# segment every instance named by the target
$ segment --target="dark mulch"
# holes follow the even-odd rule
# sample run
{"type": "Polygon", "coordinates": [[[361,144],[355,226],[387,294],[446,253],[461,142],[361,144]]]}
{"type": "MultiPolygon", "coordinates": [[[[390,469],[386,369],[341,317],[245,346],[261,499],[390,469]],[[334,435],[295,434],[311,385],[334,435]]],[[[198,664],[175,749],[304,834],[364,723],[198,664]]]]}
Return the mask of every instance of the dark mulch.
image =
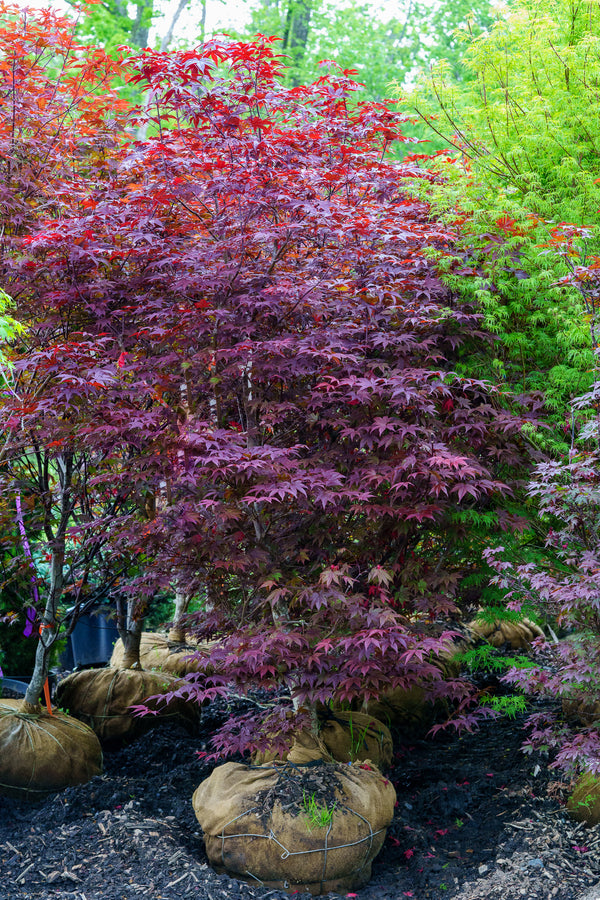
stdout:
{"type": "Polygon", "coordinates": [[[301,815],[307,820],[308,804],[312,796],[317,807],[326,811],[332,810],[336,803],[336,791],[343,787],[343,783],[336,776],[346,768],[341,764],[334,765],[317,760],[313,764],[301,767],[293,766],[282,768],[280,775],[273,786],[256,794],[253,805],[265,828],[271,818],[272,809],[277,801],[285,811],[295,816],[301,815]]]}
{"type": "MultiPolygon", "coordinates": [[[[396,815],[368,886],[354,895],[359,900],[401,900],[405,897],[471,900],[581,900],[600,879],[600,829],[573,824],[565,813],[557,774],[521,753],[521,721],[498,720],[485,722],[478,733],[398,744],[391,777],[398,791],[396,815]]],[[[105,752],[105,773],[88,783],[31,805],[9,799],[0,799],[0,897],[4,900],[61,898],[65,900],[188,900],[231,900],[255,898],[284,899],[287,894],[262,888],[260,884],[242,884],[214,872],[207,864],[200,831],[190,803],[192,792],[214,767],[196,755],[226,711],[216,706],[204,713],[202,735],[194,738],[176,727],[158,729],[129,746],[105,752]]]]}

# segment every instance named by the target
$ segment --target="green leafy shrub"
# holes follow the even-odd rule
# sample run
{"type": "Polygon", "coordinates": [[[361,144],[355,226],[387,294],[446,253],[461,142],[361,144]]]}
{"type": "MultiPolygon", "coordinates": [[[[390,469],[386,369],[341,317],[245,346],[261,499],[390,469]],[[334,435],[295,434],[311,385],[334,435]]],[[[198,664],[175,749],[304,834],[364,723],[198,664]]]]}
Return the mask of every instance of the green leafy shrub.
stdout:
{"type": "Polygon", "coordinates": [[[485,324],[498,338],[491,354],[488,348],[471,349],[463,355],[463,372],[490,378],[514,391],[542,391],[551,432],[533,429],[525,436],[540,450],[558,457],[567,451],[573,429],[567,403],[588,389],[592,381],[593,358],[588,305],[583,292],[567,276],[599,248],[600,169],[597,80],[600,73],[600,11],[596,6],[560,0],[542,4],[533,0],[517,0],[488,33],[471,41],[464,56],[464,67],[471,77],[458,87],[444,64],[437,65],[414,92],[409,103],[458,153],[440,159],[442,178],[430,191],[435,207],[461,228],[457,252],[437,255],[447,283],[480,309],[485,324]],[[561,239],[560,223],[572,223],[581,229],[567,247],[561,239]]]}

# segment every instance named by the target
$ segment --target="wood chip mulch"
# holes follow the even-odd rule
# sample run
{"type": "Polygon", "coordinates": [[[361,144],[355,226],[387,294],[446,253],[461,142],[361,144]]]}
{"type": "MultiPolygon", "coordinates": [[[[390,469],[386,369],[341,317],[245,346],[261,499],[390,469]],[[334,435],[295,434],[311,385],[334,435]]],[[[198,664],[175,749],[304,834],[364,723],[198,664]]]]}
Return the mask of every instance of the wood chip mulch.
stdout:
{"type": "MultiPolygon", "coordinates": [[[[368,886],[356,893],[356,900],[446,900],[585,900],[600,900],[600,830],[572,822],[563,805],[567,790],[556,771],[520,752],[522,722],[501,719],[485,723],[477,734],[398,742],[391,777],[399,794],[396,815],[368,886]]],[[[171,726],[151,732],[131,745],[105,752],[105,774],[33,805],[0,797],[0,900],[132,900],[142,896],[150,900],[249,900],[285,900],[287,893],[269,890],[256,883],[245,884],[215,873],[207,864],[201,833],[190,803],[193,791],[212,769],[196,752],[205,750],[210,733],[227,710],[203,715],[204,731],[198,738],[171,726]]]]}

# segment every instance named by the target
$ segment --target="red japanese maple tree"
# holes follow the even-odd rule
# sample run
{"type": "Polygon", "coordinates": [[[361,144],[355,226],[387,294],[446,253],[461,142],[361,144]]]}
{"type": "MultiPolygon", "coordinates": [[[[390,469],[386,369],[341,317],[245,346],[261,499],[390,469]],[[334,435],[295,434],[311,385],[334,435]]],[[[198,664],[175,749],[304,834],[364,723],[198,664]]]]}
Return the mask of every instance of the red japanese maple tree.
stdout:
{"type": "MultiPolygon", "coordinates": [[[[458,572],[448,548],[456,538],[447,520],[450,510],[493,502],[509,491],[505,477],[523,461],[516,438],[523,421],[503,411],[489,385],[455,375],[452,362],[462,345],[486,339],[472,310],[457,303],[438,279],[424,252],[453,238],[429,217],[428,207],[410,194],[411,179],[429,177],[409,161],[398,167],[385,159],[389,143],[401,139],[401,119],[385,105],[358,103],[352,73],[332,71],[311,86],[286,89],[280,83],[283,62],[267,38],[251,43],[212,41],[193,51],[144,54],[130,61],[132,76],[148,93],[148,104],[131,124],[148,138],[123,144],[119,165],[108,166],[75,208],[29,232],[10,276],[20,315],[30,323],[28,346],[14,356],[20,397],[4,397],[2,418],[21,422],[47,448],[74,448],[94,459],[93,489],[123,498],[117,514],[102,521],[105,536],[118,553],[139,560],[138,572],[119,587],[141,598],[169,585],[207,598],[195,627],[200,636],[219,639],[206,662],[207,674],[181,690],[203,699],[226,693],[233,681],[242,689],[286,687],[289,696],[225,727],[215,745],[231,750],[265,746],[266,735],[314,724],[315,703],[375,697],[391,687],[424,683],[433,696],[454,696],[462,713],[468,689],[459,682],[445,682],[435,662],[446,636],[429,629],[432,620],[452,613],[458,572]]],[[[92,508],[88,521],[79,523],[78,540],[98,534],[92,508]]]]}
{"type": "MultiPolygon", "coordinates": [[[[17,316],[29,327],[20,336],[14,352],[22,364],[12,371],[2,364],[2,395],[4,439],[1,455],[3,582],[18,581],[32,589],[30,598],[25,591],[24,604],[37,607],[41,627],[35,671],[26,700],[35,707],[48,667],[50,650],[57,637],[57,609],[68,600],[76,609],[88,599],[89,573],[102,542],[97,539],[82,546],[75,534],[79,521],[89,521],[93,502],[90,481],[93,465],[89,454],[80,452],[75,442],[61,437],[69,432],[70,412],[67,395],[44,395],[44,387],[60,378],[61,343],[76,326],[71,313],[61,313],[58,294],[50,304],[57,315],[50,321],[46,299],[29,288],[29,277],[39,274],[24,247],[40,223],[76,213],[97,184],[104,180],[116,153],[126,105],[110,85],[121,69],[99,49],[82,47],[75,41],[73,23],[49,10],[31,11],[0,3],[0,244],[3,287],[14,295],[17,316]],[[35,408],[38,419],[27,417],[35,408]]],[[[114,498],[110,498],[103,511],[114,509],[114,498]]],[[[95,518],[102,508],[95,505],[95,518]]]]}

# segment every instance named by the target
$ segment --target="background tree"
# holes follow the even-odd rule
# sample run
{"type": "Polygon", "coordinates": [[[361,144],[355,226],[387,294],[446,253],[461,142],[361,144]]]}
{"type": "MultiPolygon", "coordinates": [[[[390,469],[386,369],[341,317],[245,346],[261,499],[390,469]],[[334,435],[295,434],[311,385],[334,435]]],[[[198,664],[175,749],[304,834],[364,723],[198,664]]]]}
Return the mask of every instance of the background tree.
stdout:
{"type": "MultiPolygon", "coordinates": [[[[137,0],[133,3],[121,2],[121,0],[101,0],[85,7],[85,15],[79,18],[78,33],[82,39],[91,39],[108,53],[115,55],[119,47],[125,45],[139,50],[150,45],[152,28],[157,32],[152,41],[164,51],[169,47],[177,32],[177,27],[185,11],[193,4],[198,10],[197,22],[203,41],[206,21],[206,0],[169,0],[165,3],[159,3],[155,0],[137,0]]],[[[79,4],[72,2],[73,9],[80,10],[79,4]]]]}
{"type": "Polygon", "coordinates": [[[580,226],[595,226],[600,193],[597,183],[599,171],[596,149],[597,134],[588,119],[598,103],[594,88],[598,70],[597,6],[590,3],[578,4],[563,0],[544,5],[533,0],[520,0],[507,9],[489,32],[471,41],[464,56],[464,68],[472,77],[461,90],[448,75],[448,65],[442,62],[414,95],[416,112],[425,112],[429,104],[442,114],[439,121],[430,123],[472,163],[474,174],[485,182],[500,188],[521,206],[540,218],[567,221],[580,226]]]}
{"type": "MultiPolygon", "coordinates": [[[[458,154],[442,165],[447,179],[438,201],[449,217],[460,215],[462,252],[447,260],[447,282],[460,287],[466,299],[478,298],[499,341],[498,370],[509,386],[536,387],[546,382],[547,421],[555,426],[549,441],[538,432],[531,437],[546,454],[527,490],[527,500],[538,512],[538,523],[531,525],[526,539],[535,551],[514,544],[488,551],[497,584],[517,610],[530,603],[542,614],[552,616],[572,634],[542,653],[539,666],[528,672],[513,672],[509,679],[531,692],[565,700],[572,722],[550,713],[532,717],[532,735],[525,747],[556,751],[554,764],[573,770],[600,771],[597,723],[598,589],[597,430],[598,266],[598,169],[595,118],[598,57],[597,6],[560,1],[543,5],[525,0],[512,5],[488,35],[471,44],[464,61],[474,77],[460,96],[440,67],[413,98],[422,115],[436,114],[430,125],[456,146],[458,154]]],[[[480,371],[486,360],[465,358],[465,370],[480,371]]]]}
{"type": "Polygon", "coordinates": [[[320,60],[332,59],[343,68],[357,70],[359,81],[366,85],[366,98],[378,100],[390,96],[390,83],[396,80],[412,83],[419,71],[442,58],[448,59],[456,78],[465,78],[464,70],[459,64],[463,44],[458,33],[478,35],[492,24],[490,4],[485,0],[475,3],[441,1],[433,5],[410,0],[390,16],[384,15],[378,5],[352,2],[342,3],[308,0],[285,2],[261,2],[252,9],[248,26],[242,31],[237,31],[238,36],[250,37],[256,32],[275,35],[282,39],[283,50],[294,60],[287,75],[290,84],[306,83],[318,77],[320,60]]]}
{"type": "MultiPolygon", "coordinates": [[[[593,202],[593,136],[588,122],[585,138],[580,124],[595,99],[585,85],[595,63],[588,56],[594,41],[584,9],[564,2],[543,6],[525,0],[505,9],[489,32],[468,43],[463,65],[470,78],[457,86],[448,65],[442,63],[422,79],[403,109],[418,113],[436,135],[457,149],[440,156],[435,172],[442,177],[424,192],[436,211],[459,234],[450,252],[437,254],[438,270],[448,285],[483,314],[485,324],[495,336],[494,348],[466,346],[456,367],[462,374],[491,379],[506,393],[536,392],[544,398],[543,425],[527,432],[534,456],[558,459],[566,455],[586,413],[572,410],[571,401],[589,389],[595,375],[589,317],[594,313],[594,293],[582,291],[583,283],[571,277],[594,250],[596,226],[589,223],[593,202]],[[558,220],[582,223],[583,207],[578,184],[586,201],[585,228],[562,229],[558,220]],[[590,137],[592,142],[577,162],[569,150],[590,137]],[[569,75],[562,63],[570,59],[569,75]]],[[[530,522],[525,532],[511,543],[514,563],[544,562],[545,525],[532,508],[532,499],[521,493],[515,508],[530,522]]],[[[476,572],[485,601],[501,606],[502,592],[488,584],[490,572],[476,572]]],[[[480,547],[484,550],[487,539],[484,528],[480,547]]]]}

